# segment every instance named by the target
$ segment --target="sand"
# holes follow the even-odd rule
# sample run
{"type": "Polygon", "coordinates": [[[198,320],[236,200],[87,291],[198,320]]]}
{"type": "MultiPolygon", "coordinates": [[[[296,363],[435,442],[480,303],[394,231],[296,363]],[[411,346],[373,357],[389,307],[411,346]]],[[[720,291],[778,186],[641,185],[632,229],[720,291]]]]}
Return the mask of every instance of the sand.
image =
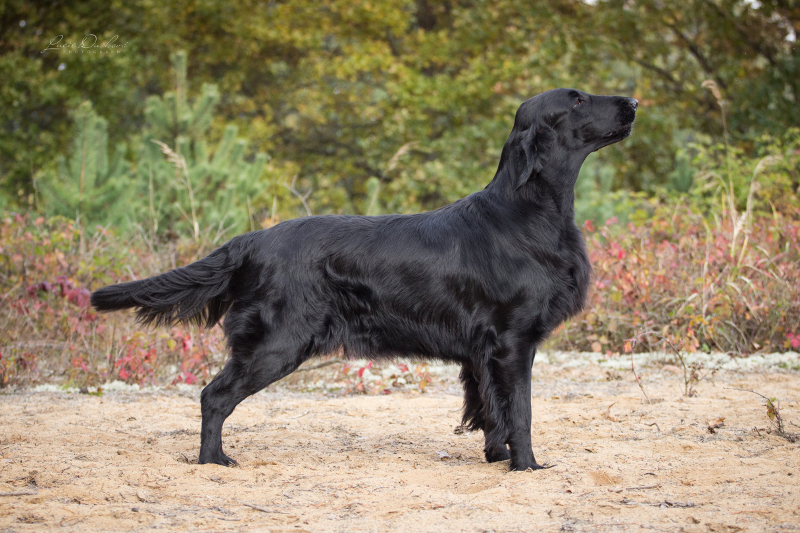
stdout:
{"type": "Polygon", "coordinates": [[[340,392],[299,392],[316,379],[326,380],[338,370],[332,366],[319,371],[320,375],[275,385],[241,404],[224,426],[225,451],[240,462],[239,468],[195,464],[199,448],[199,387],[145,391],[105,391],[101,396],[59,392],[17,392],[0,394],[0,532],[57,531],[206,531],[331,532],[390,531],[430,532],[547,531],[665,531],[712,532],[800,530],[800,445],[772,433],[764,402],[755,395],[730,388],[750,389],[779,398],[787,430],[800,432],[800,387],[799,372],[773,369],[725,370],[698,385],[696,398],[682,395],[683,376],[678,367],[653,365],[641,370],[646,393],[655,402],[647,405],[630,372],[614,372],[592,363],[575,367],[537,362],[534,366],[532,439],[535,456],[553,468],[532,472],[508,472],[508,462],[486,464],[482,454],[482,434],[459,432],[461,397],[454,370],[440,373],[423,393],[408,387],[388,395],[344,395],[340,392]]]}

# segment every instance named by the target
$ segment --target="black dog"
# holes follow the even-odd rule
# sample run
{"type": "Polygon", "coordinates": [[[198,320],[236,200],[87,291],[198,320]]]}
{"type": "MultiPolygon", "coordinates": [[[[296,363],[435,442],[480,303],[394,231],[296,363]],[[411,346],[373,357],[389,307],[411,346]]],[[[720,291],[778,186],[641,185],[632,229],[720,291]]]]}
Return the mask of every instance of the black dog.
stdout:
{"type": "Polygon", "coordinates": [[[538,469],[531,447],[531,369],[537,345],[563,321],[579,312],[584,306],[591,270],[582,236],[574,222],[574,186],[583,160],[592,152],[630,135],[637,105],[635,98],[595,96],[571,89],[556,89],[537,95],[520,106],[493,180],[485,189],[436,211],[412,215],[364,216],[321,216],[289,220],[269,229],[238,236],[198,262],[151,278],[102,288],[90,295],[92,304],[99,312],[135,307],[141,322],[160,324],[190,321],[211,327],[223,317],[231,359],[201,394],[202,426],[199,463],[235,464],[222,450],[222,424],[241,401],[297,369],[307,359],[343,349],[346,355],[374,358],[402,356],[433,358],[460,363],[465,395],[463,421],[470,429],[483,429],[487,462],[511,459],[510,470],[538,469]]]}

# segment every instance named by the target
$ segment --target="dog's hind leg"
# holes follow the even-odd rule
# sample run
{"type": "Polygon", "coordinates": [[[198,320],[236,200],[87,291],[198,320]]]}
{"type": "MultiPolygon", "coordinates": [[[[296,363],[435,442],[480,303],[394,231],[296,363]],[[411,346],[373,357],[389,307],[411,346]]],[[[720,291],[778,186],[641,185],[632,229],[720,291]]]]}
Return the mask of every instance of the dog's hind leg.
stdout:
{"type": "Polygon", "coordinates": [[[282,349],[274,344],[265,341],[248,353],[237,352],[236,347],[232,349],[231,357],[223,369],[201,393],[201,408],[202,416],[200,453],[198,462],[201,464],[214,463],[226,466],[233,466],[237,462],[223,453],[221,433],[224,421],[241,401],[294,371],[303,362],[302,349],[295,347],[291,349],[282,349]]]}
{"type": "MultiPolygon", "coordinates": [[[[472,430],[481,430],[485,432],[497,425],[490,420],[487,424],[486,416],[491,413],[486,412],[480,392],[479,383],[473,366],[469,363],[463,363],[459,377],[462,383],[464,391],[464,403],[462,424],[472,430]]],[[[484,451],[487,462],[491,463],[511,459],[506,443],[487,441],[484,451]]]]}

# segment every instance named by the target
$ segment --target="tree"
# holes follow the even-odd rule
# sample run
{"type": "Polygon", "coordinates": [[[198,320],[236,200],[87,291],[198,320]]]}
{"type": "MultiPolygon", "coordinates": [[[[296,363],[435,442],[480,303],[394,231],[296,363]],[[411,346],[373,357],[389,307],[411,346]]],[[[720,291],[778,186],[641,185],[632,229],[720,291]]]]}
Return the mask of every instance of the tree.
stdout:
{"type": "Polygon", "coordinates": [[[676,164],[681,165],[677,152],[704,135],[721,137],[722,129],[718,106],[714,95],[703,87],[704,80],[713,80],[722,91],[731,133],[740,140],[752,143],[764,133],[780,138],[786,129],[800,123],[800,110],[796,103],[800,97],[800,49],[795,41],[800,27],[800,4],[785,1],[753,2],[745,0],[691,0],[679,3],[663,2],[659,0],[606,0],[598,2],[594,12],[594,30],[605,45],[606,52],[613,61],[634,67],[637,81],[636,91],[644,101],[639,117],[645,121],[630,142],[628,172],[622,184],[635,189],[647,188],[650,184],[666,183],[676,164]],[[655,165],[648,161],[661,160],[655,165]]]}
{"type": "Polygon", "coordinates": [[[47,176],[42,183],[47,210],[52,213],[81,219],[85,222],[102,223],[111,222],[124,223],[124,215],[131,212],[127,209],[130,189],[130,165],[124,160],[125,146],[119,143],[110,164],[107,152],[107,121],[96,114],[90,102],[84,102],[72,114],[75,125],[75,132],[68,160],[62,156],[58,157],[58,174],[47,176]]]}
{"type": "Polygon", "coordinates": [[[238,231],[253,228],[252,215],[252,203],[264,187],[263,178],[267,157],[264,153],[257,154],[251,163],[246,160],[247,141],[237,138],[238,128],[233,125],[226,126],[222,139],[212,155],[208,151],[207,135],[220,95],[214,84],[204,84],[201,94],[192,105],[188,99],[187,66],[187,54],[181,51],[173,54],[174,89],[161,96],[148,97],[145,107],[146,123],[137,170],[141,198],[146,198],[142,210],[154,233],[166,230],[189,230],[196,239],[203,230],[212,229],[219,237],[231,230],[238,231]]]}
{"type": "MultiPolygon", "coordinates": [[[[202,82],[214,83],[222,96],[206,134],[211,142],[221,139],[227,125],[233,122],[255,150],[266,152],[306,189],[313,188],[313,212],[367,212],[369,179],[380,180],[379,200],[387,210],[431,209],[484,185],[490,178],[519,102],[550,87],[573,86],[595,93],[635,95],[642,104],[632,138],[593,157],[613,172],[612,187],[651,191],[668,182],[678,152],[690,142],[721,135],[718,105],[701,83],[712,78],[724,93],[732,137],[749,144],[764,132],[772,135],[800,122],[800,107],[796,105],[800,62],[796,34],[800,26],[800,7],[787,1],[691,0],[679,4],[652,0],[474,1],[393,0],[361,3],[326,0],[260,1],[232,3],[215,0],[183,0],[165,3],[136,0],[108,5],[91,0],[70,7],[11,0],[0,14],[0,105],[5,110],[0,131],[0,188],[13,195],[30,192],[31,177],[69,144],[67,110],[88,97],[109,121],[112,142],[139,134],[145,119],[145,98],[175,87],[174,74],[165,67],[173,50],[182,48],[192,52],[190,99],[200,97],[202,82]],[[114,37],[132,44],[124,53],[104,56],[40,51],[58,33],[71,42],[80,42],[85,28],[93,28],[102,43],[114,37]],[[419,142],[390,173],[384,171],[393,153],[410,141],[419,142]]],[[[284,211],[294,217],[305,210],[284,211]]]]}

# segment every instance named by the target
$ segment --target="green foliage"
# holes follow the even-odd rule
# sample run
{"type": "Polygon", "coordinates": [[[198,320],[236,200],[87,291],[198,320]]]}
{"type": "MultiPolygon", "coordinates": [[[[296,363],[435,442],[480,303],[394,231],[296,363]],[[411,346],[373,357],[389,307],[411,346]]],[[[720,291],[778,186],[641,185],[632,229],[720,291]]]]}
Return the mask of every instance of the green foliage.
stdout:
{"type": "Polygon", "coordinates": [[[215,150],[208,150],[208,133],[220,95],[215,85],[205,84],[200,95],[193,104],[187,97],[186,53],[178,52],[172,55],[176,86],[161,97],[151,95],[146,102],[144,132],[133,138],[139,142],[137,171],[131,174],[129,163],[124,158],[126,146],[119,144],[110,164],[107,155],[107,121],[95,113],[90,102],[84,102],[73,113],[75,133],[69,160],[59,157],[57,174],[46,173],[41,181],[41,197],[50,213],[79,218],[85,222],[124,225],[132,221],[147,220],[153,236],[165,231],[188,232],[197,240],[201,231],[211,231],[219,238],[232,230],[236,233],[255,228],[253,202],[267,203],[263,178],[268,156],[260,152],[248,162],[247,141],[237,138],[238,127],[228,124],[215,150]]]}
{"type": "Polygon", "coordinates": [[[685,150],[681,150],[676,154],[675,167],[673,171],[669,173],[667,185],[669,190],[679,193],[686,193],[691,190],[694,179],[694,171],[691,165],[691,161],[685,150]]]}
{"type": "MultiPolygon", "coordinates": [[[[255,150],[272,154],[284,177],[273,180],[272,194],[253,210],[270,210],[275,196],[283,219],[305,212],[301,204],[284,193],[279,183],[298,173],[298,189],[316,191],[308,200],[314,213],[363,213],[368,205],[367,183],[372,177],[381,181],[380,203],[388,212],[434,208],[485,185],[490,179],[516,107],[523,99],[554,86],[574,86],[598,93],[632,94],[642,102],[635,134],[630,140],[598,153],[598,161],[615,171],[610,188],[652,192],[667,183],[676,166],[676,152],[703,135],[720,135],[717,103],[701,83],[714,79],[726,101],[732,143],[752,142],[765,132],[775,135],[800,122],[797,68],[799,49],[793,40],[800,15],[796,5],[742,0],[694,0],[675,5],[648,0],[584,2],[579,0],[462,3],[398,0],[365,4],[306,0],[230,4],[215,0],[160,3],[144,0],[102,5],[93,0],[74,6],[60,3],[43,10],[24,0],[6,2],[0,27],[0,105],[5,111],[0,136],[0,185],[15,206],[33,206],[33,176],[56,167],[53,155],[65,151],[69,143],[69,111],[88,98],[108,121],[112,144],[138,136],[145,120],[155,126],[146,98],[170,90],[175,94],[157,114],[166,118],[170,104],[177,113],[182,98],[204,100],[203,82],[219,87],[218,111],[207,132],[209,142],[217,142],[232,122],[255,150]],[[114,38],[129,45],[119,53],[43,51],[58,34],[68,43],[81,43],[86,28],[95,29],[99,44],[114,38]],[[171,52],[181,49],[192,51],[187,68],[195,87],[166,68],[171,52]],[[383,175],[391,155],[410,140],[420,143],[391,174],[383,175]]],[[[179,134],[192,139],[190,123],[155,135],[175,151],[179,134]]],[[[686,172],[678,181],[685,188],[686,172]]]]}
{"type": "Polygon", "coordinates": [[[575,188],[575,222],[581,225],[588,220],[598,224],[611,219],[626,223],[632,219],[642,220],[653,210],[643,193],[631,192],[625,189],[615,190],[614,185],[615,169],[592,154],[582,166],[575,188]]]}
{"type": "Polygon", "coordinates": [[[72,114],[75,125],[75,133],[68,161],[63,155],[58,158],[58,171],[56,175],[48,175],[42,181],[41,185],[45,193],[47,210],[52,214],[57,214],[69,217],[77,217],[86,222],[121,222],[124,209],[128,204],[130,187],[129,164],[124,160],[125,146],[121,144],[117,146],[113,157],[109,163],[107,151],[107,121],[97,116],[90,102],[84,102],[72,114]]]}
{"type": "Polygon", "coordinates": [[[755,150],[745,150],[742,146],[708,145],[694,144],[690,145],[695,154],[691,164],[695,172],[692,186],[689,191],[689,200],[695,202],[707,212],[719,214],[726,210],[728,215],[755,210],[770,214],[775,210],[786,213],[797,212],[800,206],[800,129],[791,127],[780,137],[763,136],[755,140],[755,150]]]}
{"type": "Polygon", "coordinates": [[[739,354],[762,350],[786,350],[799,348],[800,301],[796,292],[800,282],[800,224],[800,129],[790,128],[780,137],[762,136],[749,151],[738,144],[689,143],[670,181],[675,185],[664,190],[662,200],[638,201],[648,209],[637,212],[625,204],[625,191],[610,192],[603,167],[594,160],[587,161],[576,188],[578,213],[597,213],[584,224],[595,275],[595,285],[588,312],[553,336],[551,346],[618,353],[631,348],[629,340],[641,336],[641,331],[653,332],[640,347],[645,350],[672,346],[684,351],[716,350],[739,354]],[[629,224],[619,224],[616,217],[595,229],[592,220],[600,221],[612,212],[617,218],[619,205],[631,215],[629,224]],[[605,192],[586,193],[586,182],[592,184],[591,175],[597,176],[597,188],[605,187],[605,192]]]}
{"type": "Polygon", "coordinates": [[[145,104],[146,135],[162,140],[172,140],[180,138],[187,138],[192,141],[204,138],[212,121],[214,112],[220,100],[220,95],[216,84],[203,84],[201,92],[194,105],[190,104],[188,98],[189,88],[187,78],[187,54],[183,51],[179,51],[171,55],[174,80],[173,90],[166,92],[163,97],[151,96],[146,99],[145,104]]]}
{"type": "Polygon", "coordinates": [[[146,103],[146,126],[137,169],[137,177],[142,197],[147,199],[141,214],[150,221],[153,233],[165,230],[190,233],[197,241],[201,231],[211,230],[219,236],[232,230],[236,233],[253,228],[252,201],[257,199],[264,186],[262,179],[267,159],[266,154],[258,153],[252,162],[246,161],[247,141],[237,138],[238,128],[232,124],[227,126],[213,156],[207,146],[207,136],[220,95],[216,86],[205,84],[200,95],[192,105],[188,100],[187,59],[185,52],[177,52],[172,56],[175,79],[174,90],[165,93],[163,97],[150,96],[146,103]]]}

